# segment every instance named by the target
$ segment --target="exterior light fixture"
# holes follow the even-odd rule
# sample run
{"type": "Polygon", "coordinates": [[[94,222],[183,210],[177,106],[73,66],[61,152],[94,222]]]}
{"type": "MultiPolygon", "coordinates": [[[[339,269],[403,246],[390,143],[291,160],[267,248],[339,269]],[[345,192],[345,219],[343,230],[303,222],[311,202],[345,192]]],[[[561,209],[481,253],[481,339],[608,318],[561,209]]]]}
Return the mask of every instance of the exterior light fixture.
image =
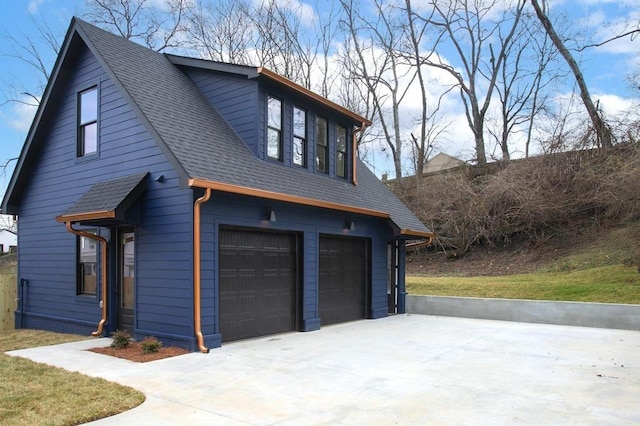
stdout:
{"type": "Polygon", "coordinates": [[[351,221],[347,221],[346,224],[345,229],[351,231],[355,231],[356,229],[355,222],[350,220],[351,221]]]}
{"type": "Polygon", "coordinates": [[[266,216],[268,221],[272,222],[276,222],[276,214],[274,210],[268,208],[266,216]]]}

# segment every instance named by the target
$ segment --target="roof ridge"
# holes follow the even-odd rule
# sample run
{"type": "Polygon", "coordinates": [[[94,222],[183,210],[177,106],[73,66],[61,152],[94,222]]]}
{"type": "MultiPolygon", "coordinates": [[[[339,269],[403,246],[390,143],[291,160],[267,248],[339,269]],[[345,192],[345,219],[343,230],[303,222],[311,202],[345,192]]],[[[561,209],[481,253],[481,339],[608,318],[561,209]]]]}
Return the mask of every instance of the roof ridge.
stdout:
{"type": "MultiPolygon", "coordinates": [[[[79,48],[71,42],[78,36],[96,58],[130,105],[180,177],[181,185],[188,186],[190,179],[222,183],[230,186],[254,188],[256,192],[288,194],[295,198],[317,200],[319,205],[328,203],[356,207],[365,210],[390,212],[393,223],[401,230],[428,232],[422,223],[369,171],[360,174],[359,184],[355,186],[349,182],[320,175],[308,170],[272,164],[257,157],[199,89],[191,78],[167,56],[107,31],[74,17],[64,43],[64,47],[56,63],[59,71],[60,63],[65,61],[69,50],[79,48]]],[[[47,88],[50,93],[58,77],[57,71],[47,88]]]]}

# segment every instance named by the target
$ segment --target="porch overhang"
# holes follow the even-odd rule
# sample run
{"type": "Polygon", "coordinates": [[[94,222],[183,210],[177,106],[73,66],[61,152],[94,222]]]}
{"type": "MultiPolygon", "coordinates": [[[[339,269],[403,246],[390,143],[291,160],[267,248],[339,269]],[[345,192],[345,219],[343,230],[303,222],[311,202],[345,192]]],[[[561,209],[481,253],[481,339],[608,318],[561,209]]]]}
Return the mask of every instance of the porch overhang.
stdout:
{"type": "Polygon", "coordinates": [[[66,211],[61,215],[56,217],[56,221],[63,223],[78,223],[84,225],[106,226],[121,223],[126,223],[126,214],[129,209],[146,189],[148,172],[138,174],[96,183],[88,190],[66,211]]]}

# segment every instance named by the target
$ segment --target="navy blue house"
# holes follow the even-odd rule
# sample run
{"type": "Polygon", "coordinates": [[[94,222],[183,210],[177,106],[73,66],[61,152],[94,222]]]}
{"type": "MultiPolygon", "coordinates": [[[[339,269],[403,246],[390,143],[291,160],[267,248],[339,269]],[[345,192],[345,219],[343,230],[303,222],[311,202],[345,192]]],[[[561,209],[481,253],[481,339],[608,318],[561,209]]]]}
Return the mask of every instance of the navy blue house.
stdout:
{"type": "Polygon", "coordinates": [[[75,18],[71,24],[2,203],[2,212],[17,215],[19,250],[17,327],[106,335],[118,329],[128,331],[137,338],[153,335],[163,342],[205,352],[225,342],[289,331],[312,331],[329,324],[405,312],[405,241],[432,238],[432,234],[357,158],[354,141],[370,121],[266,69],[157,53],[75,18]]]}

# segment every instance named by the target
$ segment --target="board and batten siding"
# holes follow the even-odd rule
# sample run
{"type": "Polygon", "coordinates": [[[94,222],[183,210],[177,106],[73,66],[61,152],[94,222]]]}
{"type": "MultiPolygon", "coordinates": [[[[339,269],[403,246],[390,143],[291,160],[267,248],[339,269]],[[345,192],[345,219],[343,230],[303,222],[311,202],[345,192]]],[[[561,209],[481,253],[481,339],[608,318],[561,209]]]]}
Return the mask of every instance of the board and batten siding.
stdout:
{"type": "Polygon", "coordinates": [[[365,238],[371,240],[371,264],[368,269],[371,282],[370,297],[367,308],[367,316],[371,318],[379,318],[387,315],[387,245],[392,237],[392,231],[382,219],[276,201],[217,192],[213,191],[210,201],[202,205],[202,324],[207,346],[215,347],[221,343],[216,318],[219,309],[217,296],[218,292],[218,260],[217,241],[220,227],[233,226],[300,234],[301,254],[300,264],[301,272],[301,319],[300,330],[305,331],[317,330],[321,325],[321,320],[318,316],[318,281],[319,243],[320,235],[331,235],[345,237],[365,238]],[[266,209],[273,209],[276,213],[277,219],[274,223],[266,220],[266,209]],[[345,225],[348,220],[356,221],[356,231],[345,231],[345,225]]]}
{"type": "MultiPolygon", "coordinates": [[[[19,278],[26,279],[24,326],[87,333],[94,330],[100,318],[99,297],[76,295],[76,237],[65,229],[64,225],[55,221],[55,217],[61,214],[95,183],[133,174],[151,172],[147,190],[138,202],[141,214],[136,228],[136,333],[173,335],[184,341],[192,340],[192,213],[191,190],[179,188],[178,176],[123,96],[88,49],[84,48],[57,81],[55,101],[49,101],[47,120],[41,123],[38,144],[40,155],[29,171],[29,179],[20,202],[18,231],[20,242],[19,278]],[[95,156],[76,158],[76,104],[77,92],[98,84],[100,98],[99,123],[99,153],[95,156]],[[152,178],[163,174],[162,183],[152,178]]],[[[116,268],[110,265],[109,287],[114,291],[116,268]]],[[[100,232],[112,243],[117,243],[116,237],[103,227],[100,232]]],[[[115,305],[111,303],[109,317],[112,324],[115,318],[115,305]]],[[[108,297],[113,302],[114,293],[108,297]]]]}

